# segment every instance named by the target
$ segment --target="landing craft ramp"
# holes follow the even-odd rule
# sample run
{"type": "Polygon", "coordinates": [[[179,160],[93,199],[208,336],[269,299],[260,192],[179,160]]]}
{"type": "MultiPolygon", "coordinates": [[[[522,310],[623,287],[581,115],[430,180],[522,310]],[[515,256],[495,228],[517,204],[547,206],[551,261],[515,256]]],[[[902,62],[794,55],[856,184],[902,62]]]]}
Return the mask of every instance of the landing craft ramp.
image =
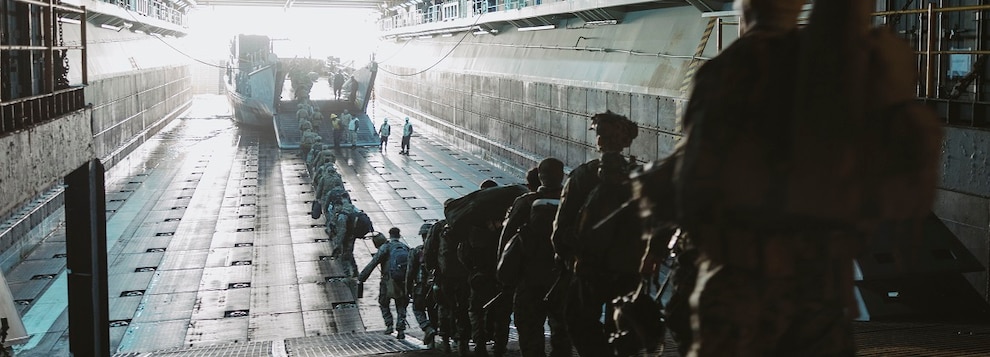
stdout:
{"type": "MultiPolygon", "coordinates": [[[[379,123],[374,123],[366,112],[373,90],[377,67],[376,63],[372,63],[367,66],[353,71],[354,88],[349,80],[342,89],[339,98],[335,97],[328,76],[320,77],[314,82],[309,94],[310,101],[319,108],[323,118],[318,122],[319,128],[317,132],[322,138],[323,143],[333,143],[333,133],[330,123],[330,114],[339,115],[346,109],[353,116],[358,118],[357,146],[378,146],[380,141],[377,131],[379,123]]],[[[296,115],[298,101],[295,97],[290,81],[286,80],[282,88],[281,97],[274,120],[278,142],[281,149],[299,149],[302,133],[299,129],[299,121],[296,115]]],[[[347,123],[343,123],[345,132],[342,134],[345,140],[347,135],[346,130],[347,123]]],[[[393,120],[393,125],[402,123],[393,120]]],[[[283,67],[289,66],[284,63],[283,67]]]]}

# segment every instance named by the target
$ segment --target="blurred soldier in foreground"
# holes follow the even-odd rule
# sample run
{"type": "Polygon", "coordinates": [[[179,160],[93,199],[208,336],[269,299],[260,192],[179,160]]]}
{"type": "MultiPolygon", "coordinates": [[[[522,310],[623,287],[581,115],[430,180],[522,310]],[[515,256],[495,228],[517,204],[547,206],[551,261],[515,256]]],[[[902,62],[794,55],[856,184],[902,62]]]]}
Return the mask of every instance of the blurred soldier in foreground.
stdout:
{"type": "Polygon", "coordinates": [[[688,307],[671,301],[673,321],[690,314],[691,335],[688,356],[757,356],[856,355],[850,325],[856,311],[853,296],[853,259],[862,243],[879,222],[911,220],[926,215],[932,202],[941,132],[931,113],[914,104],[911,52],[891,36],[867,31],[872,2],[856,0],[817,2],[808,27],[799,32],[795,22],[805,0],[736,0],[742,11],[742,36],[699,70],[684,118],[685,137],[672,157],[666,160],[668,179],[658,176],[651,191],[659,197],[676,197],[676,212],[654,211],[674,217],[698,250],[697,276],[688,307]]]}

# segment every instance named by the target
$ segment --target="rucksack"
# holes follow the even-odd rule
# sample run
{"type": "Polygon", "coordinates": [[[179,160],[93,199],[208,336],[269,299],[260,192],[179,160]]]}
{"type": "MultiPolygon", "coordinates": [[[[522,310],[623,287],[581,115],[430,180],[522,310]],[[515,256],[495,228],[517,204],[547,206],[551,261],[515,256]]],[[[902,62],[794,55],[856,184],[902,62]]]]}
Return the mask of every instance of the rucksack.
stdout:
{"type": "Polygon", "coordinates": [[[559,199],[540,198],[533,201],[531,207],[529,221],[526,225],[528,232],[526,233],[534,236],[545,237],[549,237],[553,229],[553,225],[557,212],[560,203],[559,199]]]}
{"type": "Polygon", "coordinates": [[[366,213],[362,211],[363,212],[355,212],[351,213],[348,220],[351,225],[351,232],[354,237],[361,237],[374,230],[372,222],[370,218],[366,213]]]}
{"type": "Polygon", "coordinates": [[[396,241],[392,243],[392,247],[390,248],[388,257],[389,261],[388,265],[389,269],[388,276],[394,281],[405,282],[408,266],[408,261],[410,252],[410,248],[404,243],[396,241]]]}
{"type": "Polygon", "coordinates": [[[313,200],[311,206],[311,216],[313,219],[317,219],[321,217],[322,213],[322,205],[319,200],[313,200]]]}
{"type": "Polygon", "coordinates": [[[628,180],[620,182],[609,182],[602,180],[589,193],[580,209],[576,227],[578,255],[588,268],[597,270],[604,269],[611,273],[630,274],[638,274],[640,267],[640,258],[645,250],[645,242],[641,239],[642,232],[637,210],[623,205],[632,197],[631,184],[628,180]]]}

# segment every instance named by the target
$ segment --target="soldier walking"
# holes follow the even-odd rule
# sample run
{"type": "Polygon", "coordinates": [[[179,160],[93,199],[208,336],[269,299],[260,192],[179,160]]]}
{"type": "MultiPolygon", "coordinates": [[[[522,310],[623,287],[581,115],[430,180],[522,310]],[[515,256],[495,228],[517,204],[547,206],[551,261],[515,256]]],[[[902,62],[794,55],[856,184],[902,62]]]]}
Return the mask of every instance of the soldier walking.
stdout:
{"type": "Polygon", "coordinates": [[[528,193],[516,199],[507,214],[506,222],[500,237],[500,246],[506,246],[498,267],[498,278],[504,285],[515,286],[513,303],[514,321],[518,331],[520,347],[523,357],[547,357],[544,346],[544,323],[549,321],[550,333],[551,357],[571,356],[572,345],[567,333],[560,301],[543,301],[546,294],[550,289],[556,276],[553,247],[550,239],[562,189],[564,175],[562,162],[553,157],[541,161],[537,169],[540,185],[535,192],[528,193]]]}
{"type": "Polygon", "coordinates": [[[554,251],[562,260],[566,270],[563,274],[573,276],[568,286],[556,287],[554,293],[563,288],[566,295],[565,307],[568,331],[575,348],[581,356],[611,356],[615,354],[608,341],[612,323],[612,299],[635,289],[639,281],[639,259],[645,250],[645,245],[640,246],[641,231],[634,225],[595,227],[632,196],[627,182],[631,164],[620,153],[629,146],[639,131],[637,125],[626,117],[607,111],[592,117],[593,128],[597,134],[597,142],[601,157],[581,165],[573,170],[563,189],[552,236],[554,251]],[[617,229],[631,229],[635,232],[618,232],[617,229]],[[601,322],[603,308],[606,324],[601,322]]]}
{"type": "Polygon", "coordinates": [[[379,302],[381,311],[386,327],[385,334],[390,334],[394,331],[397,331],[396,339],[405,339],[405,330],[407,326],[406,315],[409,299],[405,290],[405,276],[408,266],[409,247],[401,241],[400,230],[396,227],[392,227],[389,231],[389,241],[381,246],[372,259],[360,273],[357,279],[362,283],[366,281],[376,266],[380,269],[386,289],[379,292],[379,302]],[[394,321],[390,309],[391,300],[395,301],[396,317],[394,321]]]}
{"type": "Polygon", "coordinates": [[[940,139],[939,126],[927,109],[914,105],[913,82],[900,80],[912,75],[911,52],[898,40],[868,31],[870,2],[857,0],[817,2],[808,27],[797,31],[797,18],[805,0],[740,0],[742,36],[698,71],[684,120],[685,137],[669,162],[672,179],[655,181],[675,192],[678,222],[699,251],[697,275],[688,306],[670,312],[676,316],[690,315],[692,332],[687,356],[803,356],[808,355],[855,356],[850,323],[856,309],[853,296],[853,258],[878,221],[916,219],[929,212],[934,190],[940,139]],[[851,16],[843,25],[827,26],[819,21],[851,16]],[[802,40],[824,34],[833,41],[815,53],[824,41],[802,40]],[[827,18],[816,16],[828,6],[836,6],[827,18]],[[809,66],[805,63],[833,64],[837,67],[809,66]]]}

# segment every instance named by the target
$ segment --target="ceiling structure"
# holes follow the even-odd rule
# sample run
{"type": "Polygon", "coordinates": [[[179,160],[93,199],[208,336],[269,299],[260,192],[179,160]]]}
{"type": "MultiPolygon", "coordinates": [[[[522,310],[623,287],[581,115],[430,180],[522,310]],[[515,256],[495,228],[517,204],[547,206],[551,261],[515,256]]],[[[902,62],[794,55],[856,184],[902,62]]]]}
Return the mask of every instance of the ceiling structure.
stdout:
{"type": "Polygon", "coordinates": [[[287,8],[292,7],[317,8],[375,9],[376,10],[381,9],[384,0],[197,0],[198,7],[229,6],[245,6],[276,7],[287,8]]]}
{"type": "MultiPolygon", "coordinates": [[[[244,6],[277,7],[285,8],[294,7],[327,8],[372,9],[378,10],[384,7],[387,8],[393,5],[402,3],[405,1],[393,0],[198,0],[197,4],[202,7],[223,6],[244,6]]],[[[678,2],[689,4],[699,8],[702,12],[723,10],[727,3],[731,4],[733,0],[679,0],[678,2]]]]}

